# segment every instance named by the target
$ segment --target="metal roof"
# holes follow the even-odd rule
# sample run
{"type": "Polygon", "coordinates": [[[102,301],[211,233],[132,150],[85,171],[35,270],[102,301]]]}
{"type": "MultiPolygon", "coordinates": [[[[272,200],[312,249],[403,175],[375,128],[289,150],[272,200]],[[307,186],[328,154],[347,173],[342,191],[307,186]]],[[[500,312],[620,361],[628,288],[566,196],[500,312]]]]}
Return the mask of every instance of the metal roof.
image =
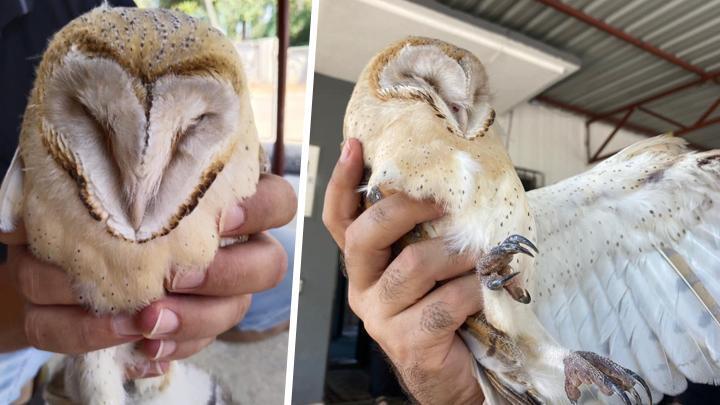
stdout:
{"type": "Polygon", "coordinates": [[[632,109],[624,127],[648,134],[674,131],[701,148],[720,147],[720,73],[720,41],[720,0],[675,0],[662,2],[649,0],[436,0],[448,6],[499,25],[576,56],[582,61],[580,70],[543,92],[538,99],[591,117],[591,121],[606,120],[617,124],[632,109]]]}

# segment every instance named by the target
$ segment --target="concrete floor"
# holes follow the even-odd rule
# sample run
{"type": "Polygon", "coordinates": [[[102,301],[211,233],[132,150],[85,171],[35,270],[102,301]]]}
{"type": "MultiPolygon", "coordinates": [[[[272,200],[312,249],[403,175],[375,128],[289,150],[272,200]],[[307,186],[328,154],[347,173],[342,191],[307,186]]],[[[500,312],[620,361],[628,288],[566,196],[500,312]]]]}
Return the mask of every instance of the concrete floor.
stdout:
{"type": "Polygon", "coordinates": [[[188,360],[214,375],[220,380],[224,387],[229,388],[235,401],[240,404],[263,404],[274,405],[283,403],[284,398],[288,337],[289,333],[285,332],[259,342],[245,343],[228,343],[220,341],[215,342],[204,350],[188,360]]]}

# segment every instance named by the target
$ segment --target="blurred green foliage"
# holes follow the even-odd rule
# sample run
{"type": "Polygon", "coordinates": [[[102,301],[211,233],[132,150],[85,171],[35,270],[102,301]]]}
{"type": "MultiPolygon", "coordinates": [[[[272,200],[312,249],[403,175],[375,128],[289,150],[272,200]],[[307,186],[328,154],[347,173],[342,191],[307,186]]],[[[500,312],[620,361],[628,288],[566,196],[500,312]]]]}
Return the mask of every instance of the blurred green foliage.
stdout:
{"type": "MultiPolygon", "coordinates": [[[[194,17],[202,19],[208,19],[229,36],[233,38],[258,38],[276,36],[277,0],[135,0],[139,7],[160,7],[176,9],[194,17]]],[[[311,8],[311,0],[289,0],[290,6],[290,46],[306,45],[309,43],[311,8]]]]}

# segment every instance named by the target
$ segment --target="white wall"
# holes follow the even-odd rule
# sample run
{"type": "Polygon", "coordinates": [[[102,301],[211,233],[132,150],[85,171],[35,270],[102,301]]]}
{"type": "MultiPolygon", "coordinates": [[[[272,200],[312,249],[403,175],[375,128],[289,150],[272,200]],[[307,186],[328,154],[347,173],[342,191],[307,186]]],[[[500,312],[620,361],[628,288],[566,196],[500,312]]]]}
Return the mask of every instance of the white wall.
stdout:
{"type": "MultiPolygon", "coordinates": [[[[587,163],[585,140],[585,117],[577,115],[536,103],[523,103],[499,117],[497,121],[506,132],[505,143],[515,166],[541,171],[546,175],[546,184],[551,184],[586,170],[590,167],[587,163]]],[[[602,153],[613,152],[647,137],[622,129],[607,146],[602,153]]],[[[593,123],[591,127],[591,150],[593,154],[613,129],[612,126],[600,123],[593,123]]]]}

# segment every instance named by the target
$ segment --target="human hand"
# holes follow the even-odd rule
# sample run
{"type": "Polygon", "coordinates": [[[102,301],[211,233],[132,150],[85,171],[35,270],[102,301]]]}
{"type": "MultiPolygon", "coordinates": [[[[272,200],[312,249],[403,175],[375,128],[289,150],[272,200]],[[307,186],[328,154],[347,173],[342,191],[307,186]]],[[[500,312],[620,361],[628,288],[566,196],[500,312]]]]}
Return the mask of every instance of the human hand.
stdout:
{"type": "Polygon", "coordinates": [[[69,277],[59,268],[36,259],[28,250],[23,230],[0,236],[3,243],[8,244],[8,259],[0,272],[3,278],[0,287],[7,295],[12,312],[9,318],[1,321],[0,351],[13,350],[28,346],[64,354],[79,354],[137,340],[139,350],[147,356],[147,362],[128,371],[128,377],[135,378],[155,376],[166,371],[170,360],[188,357],[211,343],[217,335],[234,326],[242,319],[250,304],[250,294],[271,288],[281,281],[286,271],[287,257],[282,245],[262,231],[288,223],[296,213],[296,198],[291,186],[279,176],[262,175],[256,194],[236,207],[229,207],[221,227],[223,236],[252,235],[246,243],[228,246],[220,249],[205,273],[195,273],[182,279],[172,274],[167,281],[168,296],[153,303],[133,316],[94,316],[81,306],[72,291],[69,277]]]}
{"type": "Polygon", "coordinates": [[[406,390],[420,403],[482,403],[483,395],[473,374],[473,357],[456,332],[468,317],[480,311],[482,305],[480,284],[476,276],[467,272],[474,267],[473,259],[467,255],[450,252],[442,239],[431,239],[408,246],[391,262],[391,245],[419,224],[443,216],[442,209],[432,202],[412,200],[406,195],[398,193],[387,196],[359,215],[357,211],[361,196],[356,192],[363,174],[362,145],[354,138],[346,142],[327,189],[323,214],[323,221],[344,254],[349,283],[348,295],[349,305],[363,322],[368,334],[376,340],[391,360],[406,390]]]}

